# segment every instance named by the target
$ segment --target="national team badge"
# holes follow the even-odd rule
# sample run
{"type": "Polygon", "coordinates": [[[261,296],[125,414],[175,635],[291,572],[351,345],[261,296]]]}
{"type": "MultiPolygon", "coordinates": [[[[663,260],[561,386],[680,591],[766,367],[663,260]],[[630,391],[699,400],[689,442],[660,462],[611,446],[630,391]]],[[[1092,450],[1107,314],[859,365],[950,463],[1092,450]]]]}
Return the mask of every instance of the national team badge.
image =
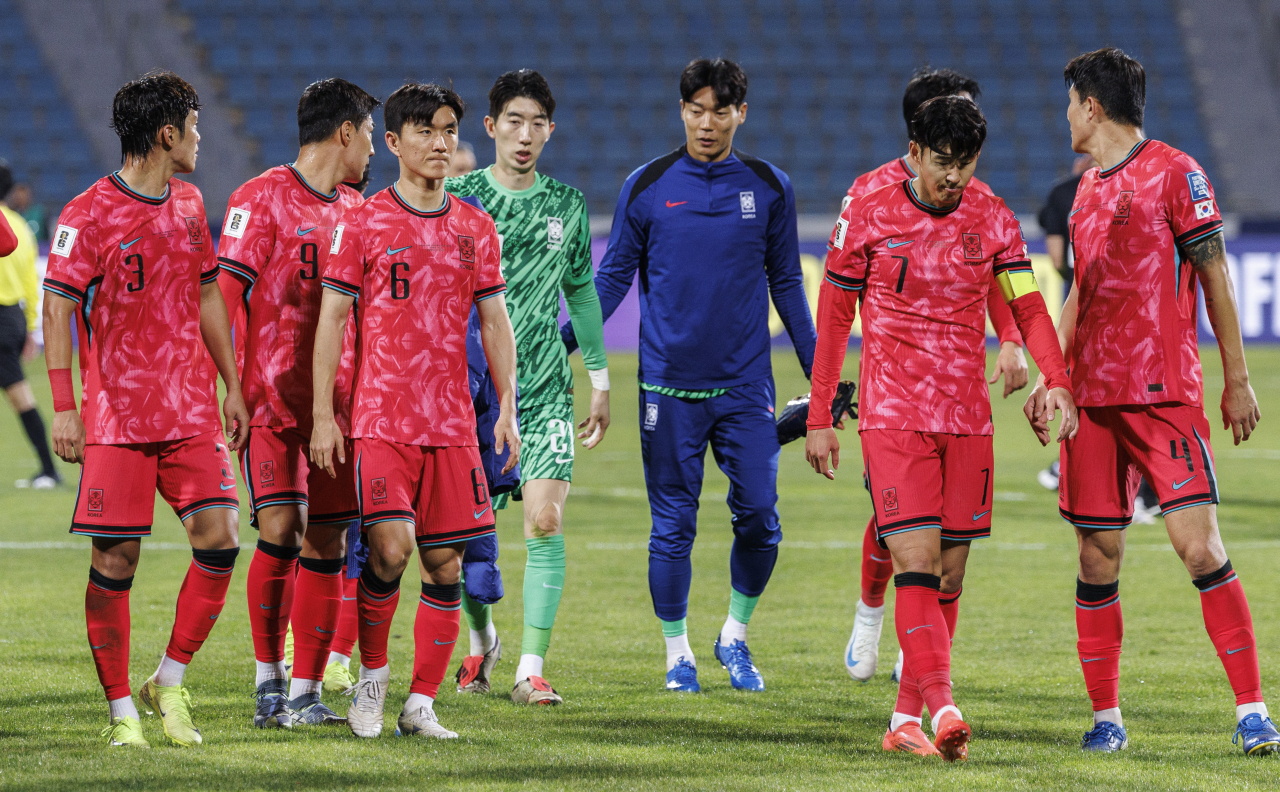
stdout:
{"type": "Polygon", "coordinates": [[[371,479],[371,492],[375,505],[385,504],[387,498],[387,494],[386,479],[383,477],[371,479]]]}
{"type": "Polygon", "coordinates": [[[1119,195],[1114,216],[1117,218],[1128,218],[1130,215],[1133,197],[1133,191],[1122,191],[1119,195]]]}
{"type": "Polygon", "coordinates": [[[1214,201],[1212,199],[1197,203],[1194,206],[1197,220],[1205,219],[1212,216],[1215,212],[1214,207],[1214,201]]]}
{"type": "Polygon", "coordinates": [[[474,263],[475,257],[475,246],[473,237],[458,235],[458,244],[460,260],[465,263],[474,263]]]}
{"type": "Polygon", "coordinates": [[[648,403],[645,407],[645,416],[643,428],[647,431],[655,431],[658,418],[658,405],[655,403],[648,403]]]}
{"type": "Polygon", "coordinates": [[[89,489],[88,494],[87,509],[89,516],[98,517],[102,516],[104,508],[104,489],[89,489]]]}
{"type": "Polygon", "coordinates": [[[200,246],[204,243],[202,230],[198,218],[194,217],[185,217],[184,219],[188,233],[189,243],[194,246],[200,246]]]}
{"type": "Polygon", "coordinates": [[[962,246],[965,259],[982,259],[981,239],[979,234],[962,234],[962,246]]]}
{"type": "Polygon", "coordinates": [[[743,219],[750,219],[755,217],[756,208],[756,204],[753,191],[741,191],[739,194],[740,208],[743,219]]]}
{"type": "Polygon", "coordinates": [[[564,224],[562,219],[553,217],[547,217],[547,227],[548,249],[555,250],[561,250],[563,245],[564,224]]]}
{"type": "Polygon", "coordinates": [[[883,508],[886,513],[893,513],[898,511],[899,505],[896,493],[896,488],[887,488],[882,491],[883,508]]]}
{"type": "Polygon", "coordinates": [[[269,485],[274,483],[274,465],[273,461],[265,461],[260,463],[259,467],[260,475],[260,483],[264,485],[269,485]]]}

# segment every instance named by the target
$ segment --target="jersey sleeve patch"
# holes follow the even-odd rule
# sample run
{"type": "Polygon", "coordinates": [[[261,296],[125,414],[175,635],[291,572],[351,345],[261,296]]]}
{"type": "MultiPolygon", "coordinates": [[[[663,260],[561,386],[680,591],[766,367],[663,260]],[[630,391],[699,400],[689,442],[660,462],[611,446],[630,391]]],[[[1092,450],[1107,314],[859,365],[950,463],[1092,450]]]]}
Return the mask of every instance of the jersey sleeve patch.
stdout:
{"type": "Polygon", "coordinates": [[[846,236],[849,225],[849,221],[843,217],[837,220],[832,239],[832,247],[843,250],[846,236]]]}
{"type": "Polygon", "coordinates": [[[232,238],[241,239],[250,220],[251,214],[247,209],[240,207],[236,207],[229,210],[223,228],[223,234],[232,238]]]}
{"type": "Polygon", "coordinates": [[[344,229],[343,225],[339,224],[334,228],[330,251],[330,255],[336,255],[340,247],[344,229]]]}
{"type": "Polygon", "coordinates": [[[54,235],[50,250],[50,255],[55,255],[65,257],[69,255],[75,242],[78,233],[78,229],[65,225],[58,225],[54,235]]]}
{"type": "Polygon", "coordinates": [[[1209,182],[1202,171],[1197,170],[1186,173],[1186,177],[1190,190],[1190,197],[1193,202],[1197,202],[1205,200],[1211,197],[1210,193],[1209,182]]]}

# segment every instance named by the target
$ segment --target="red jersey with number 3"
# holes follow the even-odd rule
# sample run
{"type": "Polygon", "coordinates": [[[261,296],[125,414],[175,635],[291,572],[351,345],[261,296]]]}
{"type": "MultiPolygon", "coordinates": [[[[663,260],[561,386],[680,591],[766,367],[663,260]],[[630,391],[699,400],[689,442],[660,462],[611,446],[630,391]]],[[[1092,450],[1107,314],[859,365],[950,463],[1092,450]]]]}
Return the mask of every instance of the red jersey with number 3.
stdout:
{"type": "Polygon", "coordinates": [[[169,441],[220,430],[215,370],[200,333],[201,283],[215,283],[218,271],[200,192],[194,185],[171,178],[163,195],[155,199],[135,192],[114,174],[101,179],[63,208],[51,245],[44,288],[80,304],[77,320],[83,393],[82,415],[89,444],[129,444],[169,441]]]}
{"type": "Polygon", "coordinates": [[[1083,175],[1070,215],[1071,244],[1074,249],[1078,313],[1070,363],[1074,394],[1078,406],[1132,405],[1177,402],[1195,406],[1203,402],[1203,383],[1197,343],[1197,281],[1193,266],[1181,258],[1178,250],[1222,231],[1222,221],[1211,186],[1199,164],[1186,154],[1157,140],[1144,140],[1120,163],[1104,172],[1094,167],[1083,175]]]}
{"type": "MultiPolygon", "coordinates": [[[[346,210],[363,200],[356,190],[341,184],[329,195],[314,190],[290,164],[271,169],[241,186],[231,195],[223,228],[218,259],[223,270],[245,281],[246,338],[242,385],[253,426],[296,427],[308,434],[312,423],[312,357],[322,291],[321,278],[339,219],[346,210]]],[[[354,350],[347,343],[335,384],[335,417],[343,431],[349,430],[349,409],[354,350]]]]}
{"type": "Polygon", "coordinates": [[[444,205],[435,212],[419,212],[407,204],[392,185],[345,214],[334,236],[334,253],[324,269],[324,287],[357,298],[357,353],[351,436],[422,446],[477,446],[475,419],[469,388],[466,343],[467,326],[473,304],[506,291],[500,268],[500,241],[491,216],[445,192],[444,205]]]}
{"type": "Polygon", "coordinates": [[[883,429],[960,434],[993,434],[990,399],[985,377],[985,304],[995,274],[1015,270],[1029,278],[1030,266],[1018,221],[1002,200],[987,192],[966,189],[957,207],[942,211],[921,202],[906,179],[855,199],[842,213],[830,243],[826,279],[837,288],[862,292],[863,339],[860,366],[859,430],[883,429]]]}

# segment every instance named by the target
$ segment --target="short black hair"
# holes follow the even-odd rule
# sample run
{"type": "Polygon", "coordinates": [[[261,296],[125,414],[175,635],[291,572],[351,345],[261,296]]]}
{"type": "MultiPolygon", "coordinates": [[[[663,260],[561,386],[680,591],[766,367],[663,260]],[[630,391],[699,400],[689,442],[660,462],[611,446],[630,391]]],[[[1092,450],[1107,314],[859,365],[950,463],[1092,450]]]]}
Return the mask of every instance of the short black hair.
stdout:
{"type": "Polygon", "coordinates": [[[711,87],[716,97],[717,107],[739,106],[745,101],[748,87],[747,76],[741,67],[735,62],[722,58],[707,59],[703,58],[690,62],[682,72],[679,85],[682,102],[691,102],[696,93],[706,87],[711,87]]]}
{"type": "Polygon", "coordinates": [[[154,148],[156,135],[166,126],[171,125],[178,129],[180,138],[185,135],[185,121],[190,111],[198,111],[201,107],[196,90],[190,84],[171,71],[155,71],[122,86],[114,97],[111,126],[121,140],[122,163],[131,158],[146,158],[154,148]]]}
{"type": "Polygon", "coordinates": [[[976,101],[980,95],[980,86],[976,80],[949,69],[932,69],[925,67],[915,71],[908,83],[903,98],[903,116],[910,134],[911,120],[920,105],[932,98],[967,93],[976,101]]]}
{"type": "Polygon", "coordinates": [[[387,131],[400,134],[405,124],[412,123],[427,125],[432,123],[435,113],[444,106],[453,109],[459,121],[464,117],[465,104],[459,95],[451,89],[435,84],[407,83],[392,93],[386,101],[384,108],[384,121],[387,131]]]}
{"type": "Polygon", "coordinates": [[[15,184],[15,180],[11,169],[7,161],[0,158],[0,201],[5,200],[15,184]]]}
{"type": "Polygon", "coordinates": [[[529,98],[540,105],[548,120],[552,120],[556,103],[546,79],[539,72],[529,69],[521,69],[504,73],[496,80],[489,93],[489,116],[496,120],[509,102],[518,97],[529,98]]]}
{"type": "Polygon", "coordinates": [[[967,98],[950,95],[930,99],[919,107],[910,122],[911,138],[918,145],[960,160],[967,160],[978,154],[986,138],[987,126],[985,118],[975,102],[967,98]]]}
{"type": "Polygon", "coordinates": [[[1141,128],[1143,124],[1145,101],[1146,72],[1141,64],[1118,48],[1109,47],[1082,54],[1071,60],[1064,69],[1064,79],[1068,89],[1074,87],[1080,99],[1092,97],[1100,104],[1107,117],[1114,122],[1141,128]]]}
{"type": "Polygon", "coordinates": [[[381,102],[355,84],[340,78],[331,78],[311,83],[304,89],[297,107],[300,146],[322,142],[330,137],[348,121],[359,128],[381,102]]]}

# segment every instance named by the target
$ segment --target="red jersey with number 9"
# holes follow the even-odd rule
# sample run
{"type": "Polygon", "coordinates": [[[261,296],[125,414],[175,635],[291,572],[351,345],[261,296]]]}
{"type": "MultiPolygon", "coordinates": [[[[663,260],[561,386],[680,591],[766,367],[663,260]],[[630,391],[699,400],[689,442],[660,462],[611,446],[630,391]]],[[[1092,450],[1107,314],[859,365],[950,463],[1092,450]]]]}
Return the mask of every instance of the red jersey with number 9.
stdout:
{"type": "Polygon", "coordinates": [[[1193,266],[1180,258],[1179,249],[1221,232],[1223,223],[1210,184],[1195,159],[1157,140],[1142,140],[1121,163],[1105,171],[1094,168],[1083,174],[1070,215],[1071,244],[1074,249],[1078,312],[1070,363],[1074,395],[1078,406],[1134,405],[1175,402],[1198,406],[1203,400],[1203,382],[1197,344],[1197,282],[1193,266]]]}
{"type": "Polygon", "coordinates": [[[162,197],[150,197],[134,192],[116,174],[103,178],[64,207],[52,240],[44,289],[79,303],[77,322],[83,393],[82,415],[89,444],[131,444],[178,440],[221,429],[214,368],[200,333],[201,284],[215,282],[218,271],[201,195],[194,185],[171,178],[162,197]]]}
{"type": "Polygon", "coordinates": [[[345,213],[335,233],[332,254],[324,270],[323,287],[357,298],[357,353],[351,436],[422,446],[477,446],[475,419],[469,388],[466,346],[467,325],[473,304],[506,291],[500,268],[500,241],[491,216],[447,193],[439,211],[418,212],[401,199],[394,185],[345,213]]]}
{"type": "MultiPolygon", "coordinates": [[[[312,188],[290,164],[271,169],[241,186],[231,196],[223,226],[218,260],[223,270],[245,281],[246,338],[242,388],[253,426],[296,427],[309,434],[312,423],[312,356],[321,299],[321,278],[340,216],[363,199],[354,189],[341,184],[328,196],[312,188]]],[[[349,430],[350,394],[354,363],[353,337],[345,345],[335,384],[334,413],[341,430],[349,430]]]]}

